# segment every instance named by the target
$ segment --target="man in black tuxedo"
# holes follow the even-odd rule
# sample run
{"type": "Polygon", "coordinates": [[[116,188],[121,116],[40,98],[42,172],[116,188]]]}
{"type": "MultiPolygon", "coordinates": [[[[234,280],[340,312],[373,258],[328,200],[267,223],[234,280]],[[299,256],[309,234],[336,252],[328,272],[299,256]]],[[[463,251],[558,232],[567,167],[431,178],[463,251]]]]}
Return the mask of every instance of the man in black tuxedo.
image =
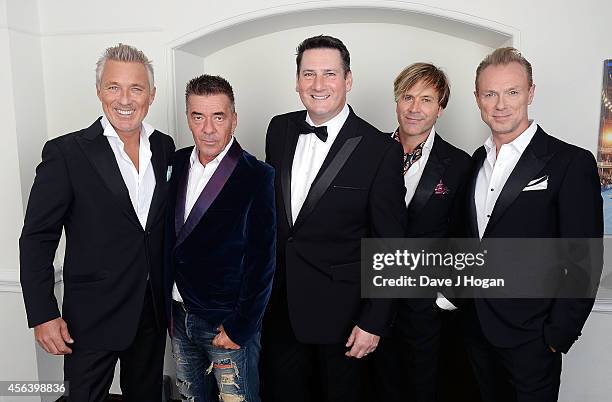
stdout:
{"type": "MultiPolygon", "coordinates": [[[[407,190],[405,200],[408,216],[408,223],[405,238],[439,238],[448,236],[457,200],[461,199],[464,186],[472,162],[468,154],[445,141],[436,131],[434,125],[447,106],[450,95],[450,88],[447,77],[442,70],[429,63],[415,63],[403,69],[394,81],[394,93],[396,104],[396,113],[399,126],[390,136],[402,144],[404,152],[404,181],[407,190]]],[[[431,298],[417,299],[398,299],[397,312],[388,336],[382,338],[378,351],[373,356],[376,374],[374,383],[377,397],[382,401],[420,401],[427,402],[446,399],[447,390],[453,390],[449,400],[458,401],[463,397],[474,402],[473,395],[465,395],[470,384],[470,369],[461,340],[456,314],[452,312],[443,312],[435,304],[435,293],[431,298]],[[441,371],[448,375],[439,379],[439,355],[441,371]]]]}
{"type": "MultiPolygon", "coordinates": [[[[528,119],[528,106],[533,100],[535,88],[530,64],[515,48],[501,48],[488,55],[477,68],[475,96],[483,121],[491,128],[491,135],[473,155],[474,165],[467,188],[466,230],[469,235],[485,240],[491,238],[575,238],[600,239],[603,232],[602,204],[596,163],[591,153],[548,135],[539,125],[528,119]]],[[[561,353],[566,353],[579,336],[594,302],[593,298],[488,299],[478,298],[459,307],[464,311],[468,349],[484,400],[488,402],[521,401],[557,401],[561,370],[561,353]]],[[[558,286],[560,291],[576,280],[572,264],[560,273],[558,286]]]]}
{"type": "Polygon", "coordinates": [[[104,401],[112,382],[116,361],[121,359],[121,387],[125,401],[161,401],[166,322],[161,287],[164,215],[167,189],[167,170],[174,148],[172,139],[143,122],[155,95],[152,64],[142,52],[128,45],[120,44],[105,50],[96,67],[96,90],[105,114],[87,128],[48,141],[43,148],[42,157],[30,195],[20,242],[20,274],[29,327],[34,327],[36,340],[49,354],[64,355],[64,379],[69,382],[69,401],[104,401]],[[54,276],[53,259],[63,228],[66,235],[66,248],[63,268],[64,296],[61,316],[54,294],[54,276]]]}
{"type": "Polygon", "coordinates": [[[349,52],[340,40],[326,35],[305,39],[297,49],[296,89],[306,110],[275,116],[269,124],[266,142],[266,159],[276,169],[277,233],[277,269],[271,299],[264,320],[262,357],[264,369],[264,401],[358,401],[361,393],[362,357],[374,351],[390,316],[390,301],[360,299],[360,241],[367,237],[402,237],[405,232],[404,184],[401,173],[402,153],[400,145],[358,117],[346,103],[346,95],[352,85],[349,52]]]}

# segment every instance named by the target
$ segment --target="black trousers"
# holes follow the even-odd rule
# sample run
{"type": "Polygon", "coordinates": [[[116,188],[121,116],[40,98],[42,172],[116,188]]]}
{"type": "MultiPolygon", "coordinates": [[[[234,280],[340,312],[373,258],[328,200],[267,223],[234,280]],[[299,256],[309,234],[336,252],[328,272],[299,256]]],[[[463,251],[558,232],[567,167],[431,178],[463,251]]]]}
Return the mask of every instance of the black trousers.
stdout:
{"type": "Polygon", "coordinates": [[[481,331],[479,325],[473,323],[471,327],[466,329],[466,341],[468,353],[479,385],[483,401],[488,402],[556,402],[558,398],[562,362],[561,353],[557,352],[552,352],[541,337],[513,348],[501,348],[493,346],[484,336],[481,331]]]}
{"type": "Polygon", "coordinates": [[[347,357],[343,354],[348,350],[343,344],[327,345],[302,344],[293,337],[283,339],[266,337],[264,333],[262,337],[261,371],[262,385],[262,401],[269,402],[357,402],[365,401],[363,389],[364,362],[355,358],[347,357]]]}
{"type": "Polygon", "coordinates": [[[163,368],[165,345],[165,328],[160,328],[156,321],[152,297],[148,286],[136,336],[129,348],[122,351],[110,351],[86,350],[74,348],[72,354],[64,356],[64,379],[69,382],[69,392],[68,401],[80,402],[93,401],[106,401],[113,379],[115,366],[120,359],[120,384],[124,401],[161,401],[162,393],[163,368]]]}
{"type": "Polygon", "coordinates": [[[437,391],[441,320],[433,299],[407,299],[397,301],[397,314],[386,336],[382,338],[377,349],[372,356],[372,361],[370,369],[372,373],[370,381],[372,392],[369,400],[379,402],[437,402],[437,391]]]}

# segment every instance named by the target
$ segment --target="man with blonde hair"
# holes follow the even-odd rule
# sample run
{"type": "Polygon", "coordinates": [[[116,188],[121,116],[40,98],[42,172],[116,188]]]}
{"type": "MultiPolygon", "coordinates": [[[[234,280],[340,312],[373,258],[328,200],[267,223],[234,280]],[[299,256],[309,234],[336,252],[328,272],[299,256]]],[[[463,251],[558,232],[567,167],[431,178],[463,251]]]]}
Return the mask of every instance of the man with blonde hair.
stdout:
{"type": "MultiPolygon", "coordinates": [[[[469,155],[445,141],[436,131],[435,124],[448,104],[450,93],[450,86],[446,74],[432,63],[413,63],[403,69],[394,81],[394,91],[398,128],[390,135],[402,145],[404,153],[404,182],[407,189],[405,199],[408,217],[408,223],[405,237],[439,238],[448,236],[456,202],[460,197],[471,163],[469,155]]],[[[413,401],[438,401],[438,362],[441,330],[444,321],[446,338],[443,347],[454,354],[444,361],[444,369],[461,358],[468,363],[466,358],[452,348],[461,348],[455,333],[457,327],[455,313],[443,316],[435,305],[435,292],[430,298],[416,299],[398,299],[397,304],[397,313],[387,337],[382,339],[378,352],[373,356],[377,374],[376,384],[382,401],[403,401],[407,389],[413,401]]],[[[467,375],[462,372],[461,379],[467,375]]]]}
{"type": "MultiPolygon", "coordinates": [[[[597,278],[598,252],[589,248],[599,245],[603,230],[602,204],[596,161],[590,152],[550,136],[528,116],[528,108],[535,95],[531,65],[515,48],[499,48],[486,57],[477,68],[474,94],[483,120],[491,130],[491,135],[473,155],[474,166],[466,193],[466,234],[484,241],[491,238],[571,238],[576,250],[587,251],[576,260],[569,251],[560,264],[554,265],[555,275],[546,278],[555,292],[552,296],[538,294],[530,299],[476,298],[458,306],[464,312],[467,346],[483,399],[488,402],[545,402],[557,400],[560,385],[561,353],[566,353],[579,336],[594,303],[592,289],[572,296],[567,290],[575,283],[582,283],[584,279],[584,264],[592,264],[592,274],[597,278]]],[[[512,275],[525,266],[532,272],[545,270],[540,261],[536,266],[529,266],[529,261],[513,262],[512,275]]],[[[505,248],[515,244],[505,239],[505,248]]]]}
{"type": "Polygon", "coordinates": [[[45,144],[29,199],[20,244],[21,281],[29,326],[34,328],[35,338],[47,353],[64,356],[64,379],[69,382],[69,401],[105,401],[111,385],[116,361],[121,360],[121,387],[124,401],[160,401],[162,394],[162,376],[166,325],[161,287],[164,216],[169,161],[174,150],[173,139],[143,122],[155,95],[153,68],[145,54],[131,46],[120,44],[107,49],[96,65],[96,89],[104,114],[89,127],[51,140],[45,144]],[[61,315],[54,294],[54,255],[63,229],[66,234],[66,250],[63,265],[64,298],[61,315]]]}

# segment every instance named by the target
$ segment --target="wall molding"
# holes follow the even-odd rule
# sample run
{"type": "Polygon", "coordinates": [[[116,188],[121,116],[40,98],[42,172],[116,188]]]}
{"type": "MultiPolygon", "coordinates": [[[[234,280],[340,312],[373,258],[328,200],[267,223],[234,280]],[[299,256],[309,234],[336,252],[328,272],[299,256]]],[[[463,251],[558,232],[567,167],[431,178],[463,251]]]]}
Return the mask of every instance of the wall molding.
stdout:
{"type": "Polygon", "coordinates": [[[375,22],[406,25],[452,35],[493,47],[511,45],[520,48],[520,32],[518,28],[466,13],[400,0],[315,0],[262,8],[219,20],[199,28],[178,36],[166,44],[166,58],[168,75],[167,88],[168,99],[166,112],[168,127],[174,129],[175,133],[179,132],[176,99],[177,93],[175,52],[180,50],[204,57],[216,51],[251,38],[288,29],[317,25],[362,22],[375,22]]]}
{"type": "MultiPolygon", "coordinates": [[[[0,268],[0,293],[22,293],[21,287],[19,279],[19,269],[15,268],[5,269],[0,268]]],[[[55,278],[54,278],[56,286],[62,282],[63,280],[61,267],[55,269],[55,278]]]]}

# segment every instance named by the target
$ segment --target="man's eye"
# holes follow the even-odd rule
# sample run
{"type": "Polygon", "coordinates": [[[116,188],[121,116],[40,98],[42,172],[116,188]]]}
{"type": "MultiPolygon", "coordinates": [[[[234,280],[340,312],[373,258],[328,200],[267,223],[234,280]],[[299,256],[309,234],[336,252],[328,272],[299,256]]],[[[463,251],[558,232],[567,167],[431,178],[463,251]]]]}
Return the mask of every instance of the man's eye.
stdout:
{"type": "Polygon", "coordinates": [[[519,93],[520,92],[516,90],[512,90],[508,92],[510,96],[511,95],[518,95],[519,93]]]}
{"type": "Polygon", "coordinates": [[[224,120],[224,117],[222,116],[215,116],[215,121],[220,122],[224,120]]]}

